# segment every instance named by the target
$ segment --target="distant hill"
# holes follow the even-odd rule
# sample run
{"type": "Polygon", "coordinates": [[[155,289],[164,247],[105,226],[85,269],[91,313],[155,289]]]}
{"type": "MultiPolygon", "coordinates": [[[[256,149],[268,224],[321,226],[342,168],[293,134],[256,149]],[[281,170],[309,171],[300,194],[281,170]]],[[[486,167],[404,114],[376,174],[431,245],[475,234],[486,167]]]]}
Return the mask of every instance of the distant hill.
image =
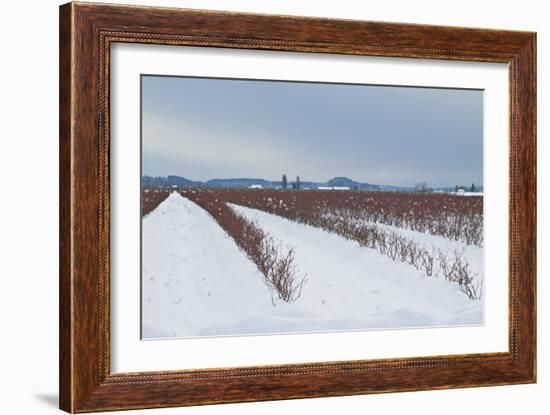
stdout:
{"type": "Polygon", "coordinates": [[[380,186],[372,184],[358,182],[346,177],[334,177],[326,182],[323,186],[332,187],[349,187],[350,189],[367,190],[380,190],[380,186]]]}
{"type": "Polygon", "coordinates": [[[195,187],[204,185],[201,182],[190,180],[184,177],[171,175],[166,177],[162,177],[142,176],[141,182],[142,186],[149,187],[195,187]]]}
{"type": "MultiPolygon", "coordinates": [[[[194,187],[217,188],[248,188],[252,186],[260,186],[263,188],[282,188],[282,181],[271,181],[260,178],[218,178],[205,181],[196,181],[180,176],[172,175],[165,177],[142,176],[142,186],[149,187],[194,187]]],[[[301,181],[300,188],[305,189],[328,188],[348,188],[354,190],[375,191],[379,190],[388,191],[413,191],[414,187],[407,187],[375,184],[360,182],[354,180],[347,177],[335,177],[325,182],[301,181]]],[[[289,180],[288,184],[288,188],[292,188],[293,180],[289,180]]]]}
{"type": "Polygon", "coordinates": [[[233,178],[229,179],[214,179],[206,181],[204,184],[209,187],[224,188],[247,188],[253,185],[261,185],[262,187],[269,188],[276,187],[272,181],[268,181],[264,179],[254,178],[233,178]]]}

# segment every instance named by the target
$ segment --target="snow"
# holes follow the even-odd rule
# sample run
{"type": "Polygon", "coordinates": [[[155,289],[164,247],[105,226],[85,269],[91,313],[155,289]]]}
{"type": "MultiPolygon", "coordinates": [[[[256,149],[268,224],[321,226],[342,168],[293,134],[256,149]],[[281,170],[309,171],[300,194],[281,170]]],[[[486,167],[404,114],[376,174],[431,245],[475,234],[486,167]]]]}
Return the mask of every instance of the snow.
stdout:
{"type": "Polygon", "coordinates": [[[318,186],[317,189],[320,190],[350,190],[350,187],[348,186],[329,186],[331,187],[323,186],[318,186]]]}
{"type": "Polygon", "coordinates": [[[441,249],[443,253],[448,254],[450,257],[454,251],[460,252],[470,265],[470,269],[475,276],[474,281],[475,283],[483,281],[483,273],[484,253],[483,248],[473,245],[469,245],[461,241],[452,240],[441,236],[428,233],[420,232],[401,227],[366,221],[368,223],[375,225],[380,228],[395,232],[408,239],[413,240],[420,246],[429,250],[432,246],[441,249]]]}
{"type": "Polygon", "coordinates": [[[458,192],[450,193],[458,196],[478,196],[482,197],[484,193],[480,192],[471,192],[461,191],[459,190],[458,192]]]}
{"type": "Polygon", "coordinates": [[[251,311],[260,309],[270,301],[270,293],[262,280],[262,276],[255,266],[242,254],[233,241],[206,212],[190,201],[174,192],[143,220],[142,235],[142,334],[143,338],[160,337],[191,336],[210,334],[209,327],[225,322],[228,326],[237,324],[233,320],[242,321],[249,317],[251,311]]]}
{"type": "MultiPolygon", "coordinates": [[[[375,250],[362,247],[356,242],[348,240],[338,235],[258,210],[236,205],[229,205],[238,213],[255,221],[263,229],[290,247],[295,247],[297,264],[301,271],[307,273],[308,281],[305,285],[303,295],[298,301],[304,303],[309,293],[313,297],[318,296],[322,290],[317,283],[321,281],[339,290],[348,291],[346,294],[352,297],[348,289],[352,286],[354,294],[377,303],[389,312],[392,307],[405,308],[412,314],[409,320],[405,322],[403,327],[423,326],[422,320],[432,320],[434,325],[481,324],[483,320],[483,301],[470,300],[459,289],[458,285],[440,278],[428,277],[422,272],[409,265],[381,255],[375,250]],[[372,295],[374,291],[385,292],[384,296],[372,295]]],[[[452,241],[442,237],[386,225],[380,225],[395,231],[428,247],[433,245],[445,251],[464,250],[464,256],[469,262],[473,271],[482,277],[483,269],[483,249],[457,241],[452,241]]],[[[368,328],[387,328],[400,327],[391,323],[382,314],[380,324],[374,324],[368,328]]],[[[369,305],[360,300],[358,304],[348,303],[349,307],[358,306],[358,312],[364,311],[369,312],[369,305]]],[[[324,297],[338,297],[337,292],[323,293],[324,297]]],[[[342,293],[342,299],[348,301],[347,296],[342,293]]],[[[354,316],[361,315],[353,312],[354,316]]]]}
{"type": "Polygon", "coordinates": [[[285,333],[322,331],[384,329],[483,324],[483,302],[470,300],[453,284],[437,278],[430,278],[406,264],[394,261],[343,237],[257,210],[231,205],[236,212],[256,221],[261,227],[284,245],[294,248],[300,275],[308,274],[301,297],[292,305],[278,300],[273,306],[270,293],[259,271],[208,213],[187,199],[174,192],[143,220],[142,331],[143,338],[154,338],[285,333]]]}

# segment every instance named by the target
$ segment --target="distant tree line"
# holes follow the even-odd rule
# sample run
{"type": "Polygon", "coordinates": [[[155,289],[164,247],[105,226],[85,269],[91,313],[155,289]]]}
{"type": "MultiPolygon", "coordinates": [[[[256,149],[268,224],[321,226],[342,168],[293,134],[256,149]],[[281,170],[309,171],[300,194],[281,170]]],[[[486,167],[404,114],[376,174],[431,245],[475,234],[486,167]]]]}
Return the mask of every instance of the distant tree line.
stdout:
{"type": "Polygon", "coordinates": [[[469,190],[469,192],[477,192],[478,190],[473,182],[468,190],[467,187],[468,186],[456,185],[455,188],[455,192],[457,192],[460,190],[465,191],[469,190]]]}
{"type": "MultiPolygon", "coordinates": [[[[291,188],[294,189],[300,189],[301,185],[300,178],[299,174],[296,178],[296,180],[291,184],[291,188]]],[[[287,189],[288,187],[288,180],[286,174],[283,174],[281,183],[283,189],[287,189]]]]}

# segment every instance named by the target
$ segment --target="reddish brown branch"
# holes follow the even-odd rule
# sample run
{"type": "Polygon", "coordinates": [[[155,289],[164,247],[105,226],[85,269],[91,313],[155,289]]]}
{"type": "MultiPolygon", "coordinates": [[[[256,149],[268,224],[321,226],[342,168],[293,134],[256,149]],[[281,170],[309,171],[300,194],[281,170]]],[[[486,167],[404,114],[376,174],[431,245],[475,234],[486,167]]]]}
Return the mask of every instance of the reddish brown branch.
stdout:
{"type": "Polygon", "coordinates": [[[141,213],[142,217],[148,214],[158,207],[169,195],[170,193],[168,190],[151,188],[145,188],[147,187],[141,189],[141,213]]]}
{"type": "Polygon", "coordinates": [[[263,230],[255,223],[235,213],[215,191],[207,190],[182,190],[181,194],[206,210],[233,239],[237,245],[259,269],[264,277],[264,282],[281,300],[291,303],[296,301],[300,296],[306,280],[306,276],[300,277],[295,262],[295,253],[293,249],[286,250],[273,237],[263,230]]]}

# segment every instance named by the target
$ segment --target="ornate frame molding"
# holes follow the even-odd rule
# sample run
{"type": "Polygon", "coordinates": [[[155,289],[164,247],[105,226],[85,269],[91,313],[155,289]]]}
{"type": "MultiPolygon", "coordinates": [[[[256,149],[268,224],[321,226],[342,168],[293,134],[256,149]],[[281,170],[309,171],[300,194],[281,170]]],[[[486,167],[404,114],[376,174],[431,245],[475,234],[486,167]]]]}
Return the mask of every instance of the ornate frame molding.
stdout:
{"type": "Polygon", "coordinates": [[[60,8],[60,392],[60,407],[68,412],[78,412],[323,396],[535,382],[536,370],[535,274],[536,270],[536,108],[536,35],[532,33],[263,15],[255,15],[176,9],[70,3],[60,8]],[[117,42],[274,50],[509,63],[510,75],[510,279],[509,352],[420,358],[308,363],[292,365],[116,374],[110,373],[109,272],[110,257],[109,184],[109,89],[110,45],[117,42]]]}

